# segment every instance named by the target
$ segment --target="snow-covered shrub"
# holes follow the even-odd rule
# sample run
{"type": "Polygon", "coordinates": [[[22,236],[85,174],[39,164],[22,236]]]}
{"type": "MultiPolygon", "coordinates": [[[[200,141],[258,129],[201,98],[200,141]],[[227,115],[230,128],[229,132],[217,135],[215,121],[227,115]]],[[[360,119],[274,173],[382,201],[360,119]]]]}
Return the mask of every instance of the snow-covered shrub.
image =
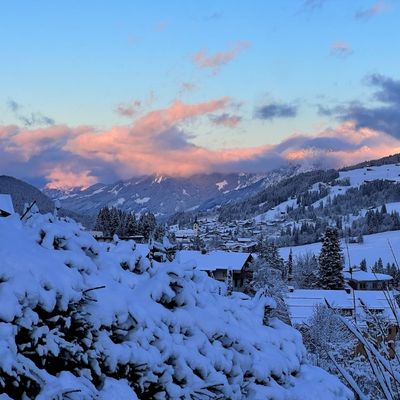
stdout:
{"type": "Polygon", "coordinates": [[[299,332],[274,318],[269,319],[268,326],[263,325],[264,309],[272,304],[270,299],[258,295],[253,299],[243,294],[221,295],[221,284],[191,266],[172,262],[160,264],[143,259],[136,250],[134,242],[99,243],[72,220],[60,220],[50,215],[35,214],[23,223],[16,216],[0,219],[0,391],[14,399],[203,399],[208,398],[231,399],[351,399],[351,393],[334,377],[315,367],[309,366],[299,332]]]}

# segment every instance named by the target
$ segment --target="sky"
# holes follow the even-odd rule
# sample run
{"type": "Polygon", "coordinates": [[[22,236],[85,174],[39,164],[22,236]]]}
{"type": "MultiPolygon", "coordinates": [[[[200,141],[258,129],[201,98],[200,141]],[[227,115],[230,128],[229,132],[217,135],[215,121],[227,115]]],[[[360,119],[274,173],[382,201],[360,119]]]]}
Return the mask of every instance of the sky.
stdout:
{"type": "Polygon", "coordinates": [[[183,175],[217,172],[265,172],[291,162],[309,163],[327,168],[341,166],[400,152],[400,0],[276,0],[223,0],[83,1],[21,1],[3,2],[0,17],[1,53],[0,96],[0,173],[14,176],[48,188],[85,186],[148,174],[183,175]]]}

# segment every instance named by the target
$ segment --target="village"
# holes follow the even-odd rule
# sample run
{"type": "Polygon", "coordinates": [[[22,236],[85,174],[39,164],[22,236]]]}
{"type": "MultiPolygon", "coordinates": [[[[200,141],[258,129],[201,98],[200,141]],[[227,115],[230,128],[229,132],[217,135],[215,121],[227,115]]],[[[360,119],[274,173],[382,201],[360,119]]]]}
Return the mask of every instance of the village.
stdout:
{"type": "MultiPolygon", "coordinates": [[[[256,251],[258,245],[257,234],[260,237],[276,231],[276,224],[262,222],[246,221],[225,225],[212,218],[196,219],[191,229],[181,229],[177,226],[169,226],[169,231],[177,241],[173,244],[165,237],[161,243],[151,239],[148,243],[144,243],[142,236],[121,238],[104,236],[101,232],[91,231],[96,240],[103,242],[112,242],[116,240],[137,240],[136,247],[142,257],[161,263],[176,260],[183,265],[189,265],[206,273],[210,277],[224,284],[236,292],[242,292],[246,290],[246,285],[252,280],[255,264],[259,255],[256,251]],[[207,243],[212,243],[216,236],[225,242],[219,243],[219,249],[206,250],[207,243]],[[193,250],[193,243],[200,237],[204,247],[198,250],[193,250]],[[238,232],[244,236],[232,239],[238,232]]],[[[290,324],[297,327],[306,326],[316,307],[327,304],[338,313],[362,326],[366,323],[362,317],[364,304],[375,314],[387,318],[390,322],[388,333],[389,346],[394,346],[394,342],[398,332],[398,308],[396,300],[399,293],[393,284],[393,277],[388,274],[364,271],[356,268],[344,268],[343,273],[345,285],[343,290],[310,289],[295,287],[290,274],[285,278],[286,288],[284,296],[284,300],[290,324]]],[[[11,196],[6,194],[0,194],[0,217],[5,218],[15,213],[11,196]]],[[[282,216],[276,223],[284,221],[282,216]]],[[[283,260],[285,264],[289,260],[283,260]]]]}

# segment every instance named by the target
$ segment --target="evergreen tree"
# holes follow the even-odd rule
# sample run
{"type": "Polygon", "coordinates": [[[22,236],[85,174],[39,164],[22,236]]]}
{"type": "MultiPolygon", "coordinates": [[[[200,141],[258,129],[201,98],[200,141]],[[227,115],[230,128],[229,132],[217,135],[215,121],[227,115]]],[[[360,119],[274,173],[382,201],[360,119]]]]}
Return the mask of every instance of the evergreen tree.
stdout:
{"type": "Polygon", "coordinates": [[[134,213],[128,213],[126,220],[126,235],[128,236],[132,236],[136,234],[137,233],[137,229],[136,218],[134,213]]]}
{"type": "Polygon", "coordinates": [[[269,243],[266,241],[261,241],[259,244],[259,255],[261,259],[265,261],[266,264],[270,267],[280,271],[283,279],[286,277],[286,269],[284,261],[279,254],[277,246],[273,243],[269,243]]]}
{"type": "Polygon", "coordinates": [[[139,220],[139,232],[144,236],[145,240],[148,240],[153,234],[156,227],[156,220],[154,214],[153,214],[149,212],[149,213],[142,214],[139,220]]]}
{"type": "Polygon", "coordinates": [[[361,271],[365,271],[366,273],[367,269],[367,265],[366,260],[365,258],[361,260],[360,265],[360,269],[361,271]]]}
{"type": "Polygon", "coordinates": [[[322,289],[343,289],[344,285],[342,255],[338,234],[337,230],[329,226],[326,230],[323,240],[322,248],[319,257],[319,284],[322,289]]]}
{"type": "Polygon", "coordinates": [[[381,260],[380,256],[377,262],[376,261],[372,269],[372,272],[377,273],[383,273],[384,271],[384,267],[382,259],[381,260]]]}
{"type": "Polygon", "coordinates": [[[110,211],[109,209],[110,216],[109,229],[109,235],[112,236],[117,232],[119,225],[120,221],[119,220],[120,217],[119,216],[118,210],[114,207],[112,207],[110,211]]]}
{"type": "Polygon", "coordinates": [[[293,279],[293,262],[292,249],[290,249],[290,250],[287,263],[287,278],[288,282],[291,282],[293,279]]]}

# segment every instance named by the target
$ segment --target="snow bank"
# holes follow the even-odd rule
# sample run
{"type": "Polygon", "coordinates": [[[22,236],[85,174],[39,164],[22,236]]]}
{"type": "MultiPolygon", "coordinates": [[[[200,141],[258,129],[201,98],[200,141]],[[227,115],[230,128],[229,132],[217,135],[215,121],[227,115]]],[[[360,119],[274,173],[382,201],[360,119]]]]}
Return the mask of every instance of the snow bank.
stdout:
{"type": "Polygon", "coordinates": [[[271,300],[261,297],[251,299],[241,294],[226,296],[218,294],[225,289],[204,273],[178,263],[150,264],[149,260],[142,257],[134,242],[99,243],[72,220],[59,220],[50,215],[35,214],[23,224],[16,215],[0,220],[0,386],[1,398],[60,399],[203,399],[208,398],[231,399],[351,399],[351,394],[339,381],[322,370],[308,365],[300,333],[276,319],[270,319],[268,326],[263,325],[264,306],[271,300]]]}

